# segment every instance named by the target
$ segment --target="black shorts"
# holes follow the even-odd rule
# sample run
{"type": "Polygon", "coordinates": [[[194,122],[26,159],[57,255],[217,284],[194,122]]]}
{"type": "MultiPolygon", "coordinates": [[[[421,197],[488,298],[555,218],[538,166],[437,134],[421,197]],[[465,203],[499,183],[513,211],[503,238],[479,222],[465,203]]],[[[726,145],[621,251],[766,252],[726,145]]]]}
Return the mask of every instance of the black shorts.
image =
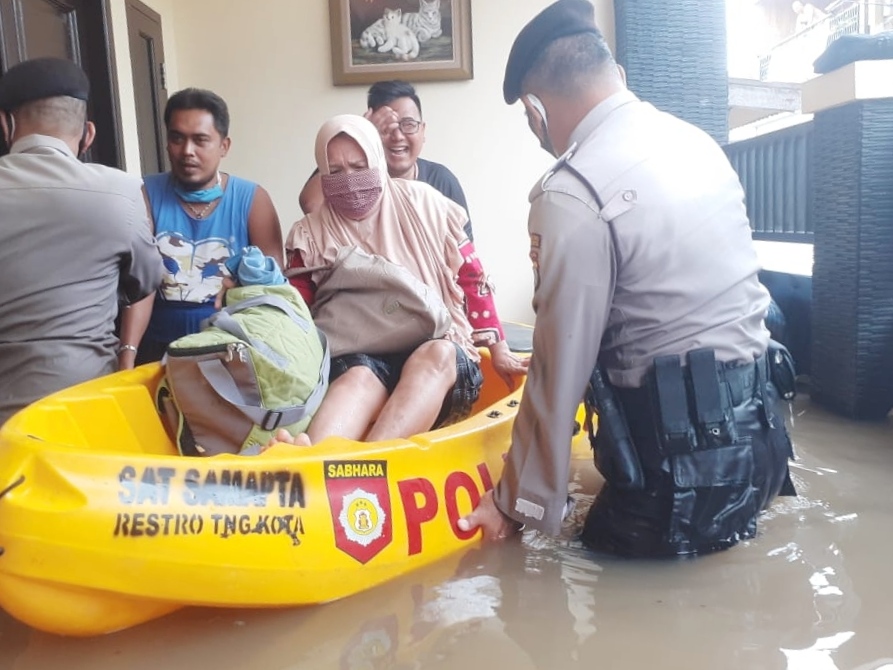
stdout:
{"type": "MultiPolygon", "coordinates": [[[[479,396],[483,380],[482,372],[478,363],[471,361],[465,351],[458,345],[453,343],[456,349],[456,368],[457,376],[455,384],[445,398],[439,414],[433,427],[435,428],[455,423],[467,417],[479,396]]],[[[347,354],[333,358],[331,362],[330,384],[352,367],[361,366],[370,369],[384,386],[389,395],[394,391],[400,378],[404,364],[413,352],[384,355],[347,354]]]]}

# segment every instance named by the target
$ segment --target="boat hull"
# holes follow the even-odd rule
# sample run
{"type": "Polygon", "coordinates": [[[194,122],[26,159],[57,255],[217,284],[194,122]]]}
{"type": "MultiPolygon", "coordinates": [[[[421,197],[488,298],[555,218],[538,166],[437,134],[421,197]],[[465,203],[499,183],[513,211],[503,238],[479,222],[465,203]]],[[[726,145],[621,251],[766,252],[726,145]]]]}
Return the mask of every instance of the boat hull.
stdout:
{"type": "Polygon", "coordinates": [[[486,385],[474,414],[464,422],[404,440],[367,443],[332,438],[306,450],[280,444],[257,457],[221,456],[204,459],[179,457],[158,420],[151,398],[161,372],[157,364],[95,380],[48,397],[16,415],[0,431],[0,493],[0,607],[34,628],[65,635],[95,635],[129,627],[187,605],[223,607],[273,607],[322,603],[354,594],[440,559],[480,540],[480,532],[462,532],[456,523],[500,477],[521,390],[507,395],[484,359],[486,385]]]}

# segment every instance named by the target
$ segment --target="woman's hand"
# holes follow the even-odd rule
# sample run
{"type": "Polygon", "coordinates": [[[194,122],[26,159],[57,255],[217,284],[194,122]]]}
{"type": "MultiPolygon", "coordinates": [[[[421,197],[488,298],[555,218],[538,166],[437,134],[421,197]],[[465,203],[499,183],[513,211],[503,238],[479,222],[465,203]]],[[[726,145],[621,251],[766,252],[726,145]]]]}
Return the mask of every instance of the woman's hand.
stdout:
{"type": "Polygon", "coordinates": [[[529,362],[529,358],[522,358],[516,355],[510,350],[507,341],[503,340],[489,347],[493,367],[506,384],[510,390],[514,390],[516,386],[516,377],[522,376],[527,373],[529,362]]]}

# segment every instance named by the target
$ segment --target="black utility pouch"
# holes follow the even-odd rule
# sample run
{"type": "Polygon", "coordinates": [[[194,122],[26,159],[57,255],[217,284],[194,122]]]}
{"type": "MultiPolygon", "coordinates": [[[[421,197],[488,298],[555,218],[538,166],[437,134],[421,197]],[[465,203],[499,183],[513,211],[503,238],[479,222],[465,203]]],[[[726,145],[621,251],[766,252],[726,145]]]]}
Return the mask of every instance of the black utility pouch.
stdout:
{"type": "Polygon", "coordinates": [[[770,379],[778,391],[781,398],[789,401],[794,399],[796,395],[796,371],[793,358],[787,348],[778,342],[770,339],[767,354],[770,379]]]}
{"type": "Polygon", "coordinates": [[[705,448],[716,448],[733,445],[737,440],[738,435],[732,408],[729,389],[725,383],[720,383],[714,349],[698,349],[687,354],[689,376],[697,421],[697,426],[705,448]]]}
{"type": "Polygon", "coordinates": [[[671,455],[689,453],[699,448],[697,435],[689,414],[688,394],[679,356],[669,355],[655,358],[652,376],[650,380],[652,397],[656,410],[655,414],[659,419],[660,442],[664,455],[671,455]]]}
{"type": "Polygon", "coordinates": [[[636,448],[632,440],[625,415],[611,387],[606,381],[597,365],[591,376],[585,399],[587,413],[595,412],[598,416],[598,426],[597,433],[593,433],[592,420],[588,420],[591,445],[593,449],[596,467],[608,482],[619,489],[630,490],[640,490],[644,488],[644,475],[636,448]]]}

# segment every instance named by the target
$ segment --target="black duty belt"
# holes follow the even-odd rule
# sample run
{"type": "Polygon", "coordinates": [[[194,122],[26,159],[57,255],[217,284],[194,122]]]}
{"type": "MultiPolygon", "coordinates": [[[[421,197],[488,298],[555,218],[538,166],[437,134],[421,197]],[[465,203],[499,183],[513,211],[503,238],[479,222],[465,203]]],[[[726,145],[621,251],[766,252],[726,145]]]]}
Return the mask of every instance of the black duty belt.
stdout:
{"type": "MultiPolygon", "coordinates": [[[[760,392],[757,382],[757,372],[759,368],[764,376],[764,380],[768,378],[767,356],[763,354],[751,363],[745,363],[738,361],[723,363],[719,362],[715,363],[715,370],[719,380],[727,383],[731,397],[732,404],[739,405],[760,392]]],[[[631,402],[637,403],[647,398],[649,390],[646,386],[632,388],[614,387],[623,400],[624,404],[631,402]]]]}
{"type": "Polygon", "coordinates": [[[697,350],[685,355],[685,367],[680,356],[657,357],[643,387],[636,388],[616,388],[617,398],[631,427],[639,449],[645,448],[645,436],[641,430],[643,424],[652,426],[664,453],[686,453],[694,450],[715,448],[735,441],[736,428],[733,408],[763,394],[768,377],[767,357],[763,355],[751,362],[716,362],[713,350],[697,350]]]}

